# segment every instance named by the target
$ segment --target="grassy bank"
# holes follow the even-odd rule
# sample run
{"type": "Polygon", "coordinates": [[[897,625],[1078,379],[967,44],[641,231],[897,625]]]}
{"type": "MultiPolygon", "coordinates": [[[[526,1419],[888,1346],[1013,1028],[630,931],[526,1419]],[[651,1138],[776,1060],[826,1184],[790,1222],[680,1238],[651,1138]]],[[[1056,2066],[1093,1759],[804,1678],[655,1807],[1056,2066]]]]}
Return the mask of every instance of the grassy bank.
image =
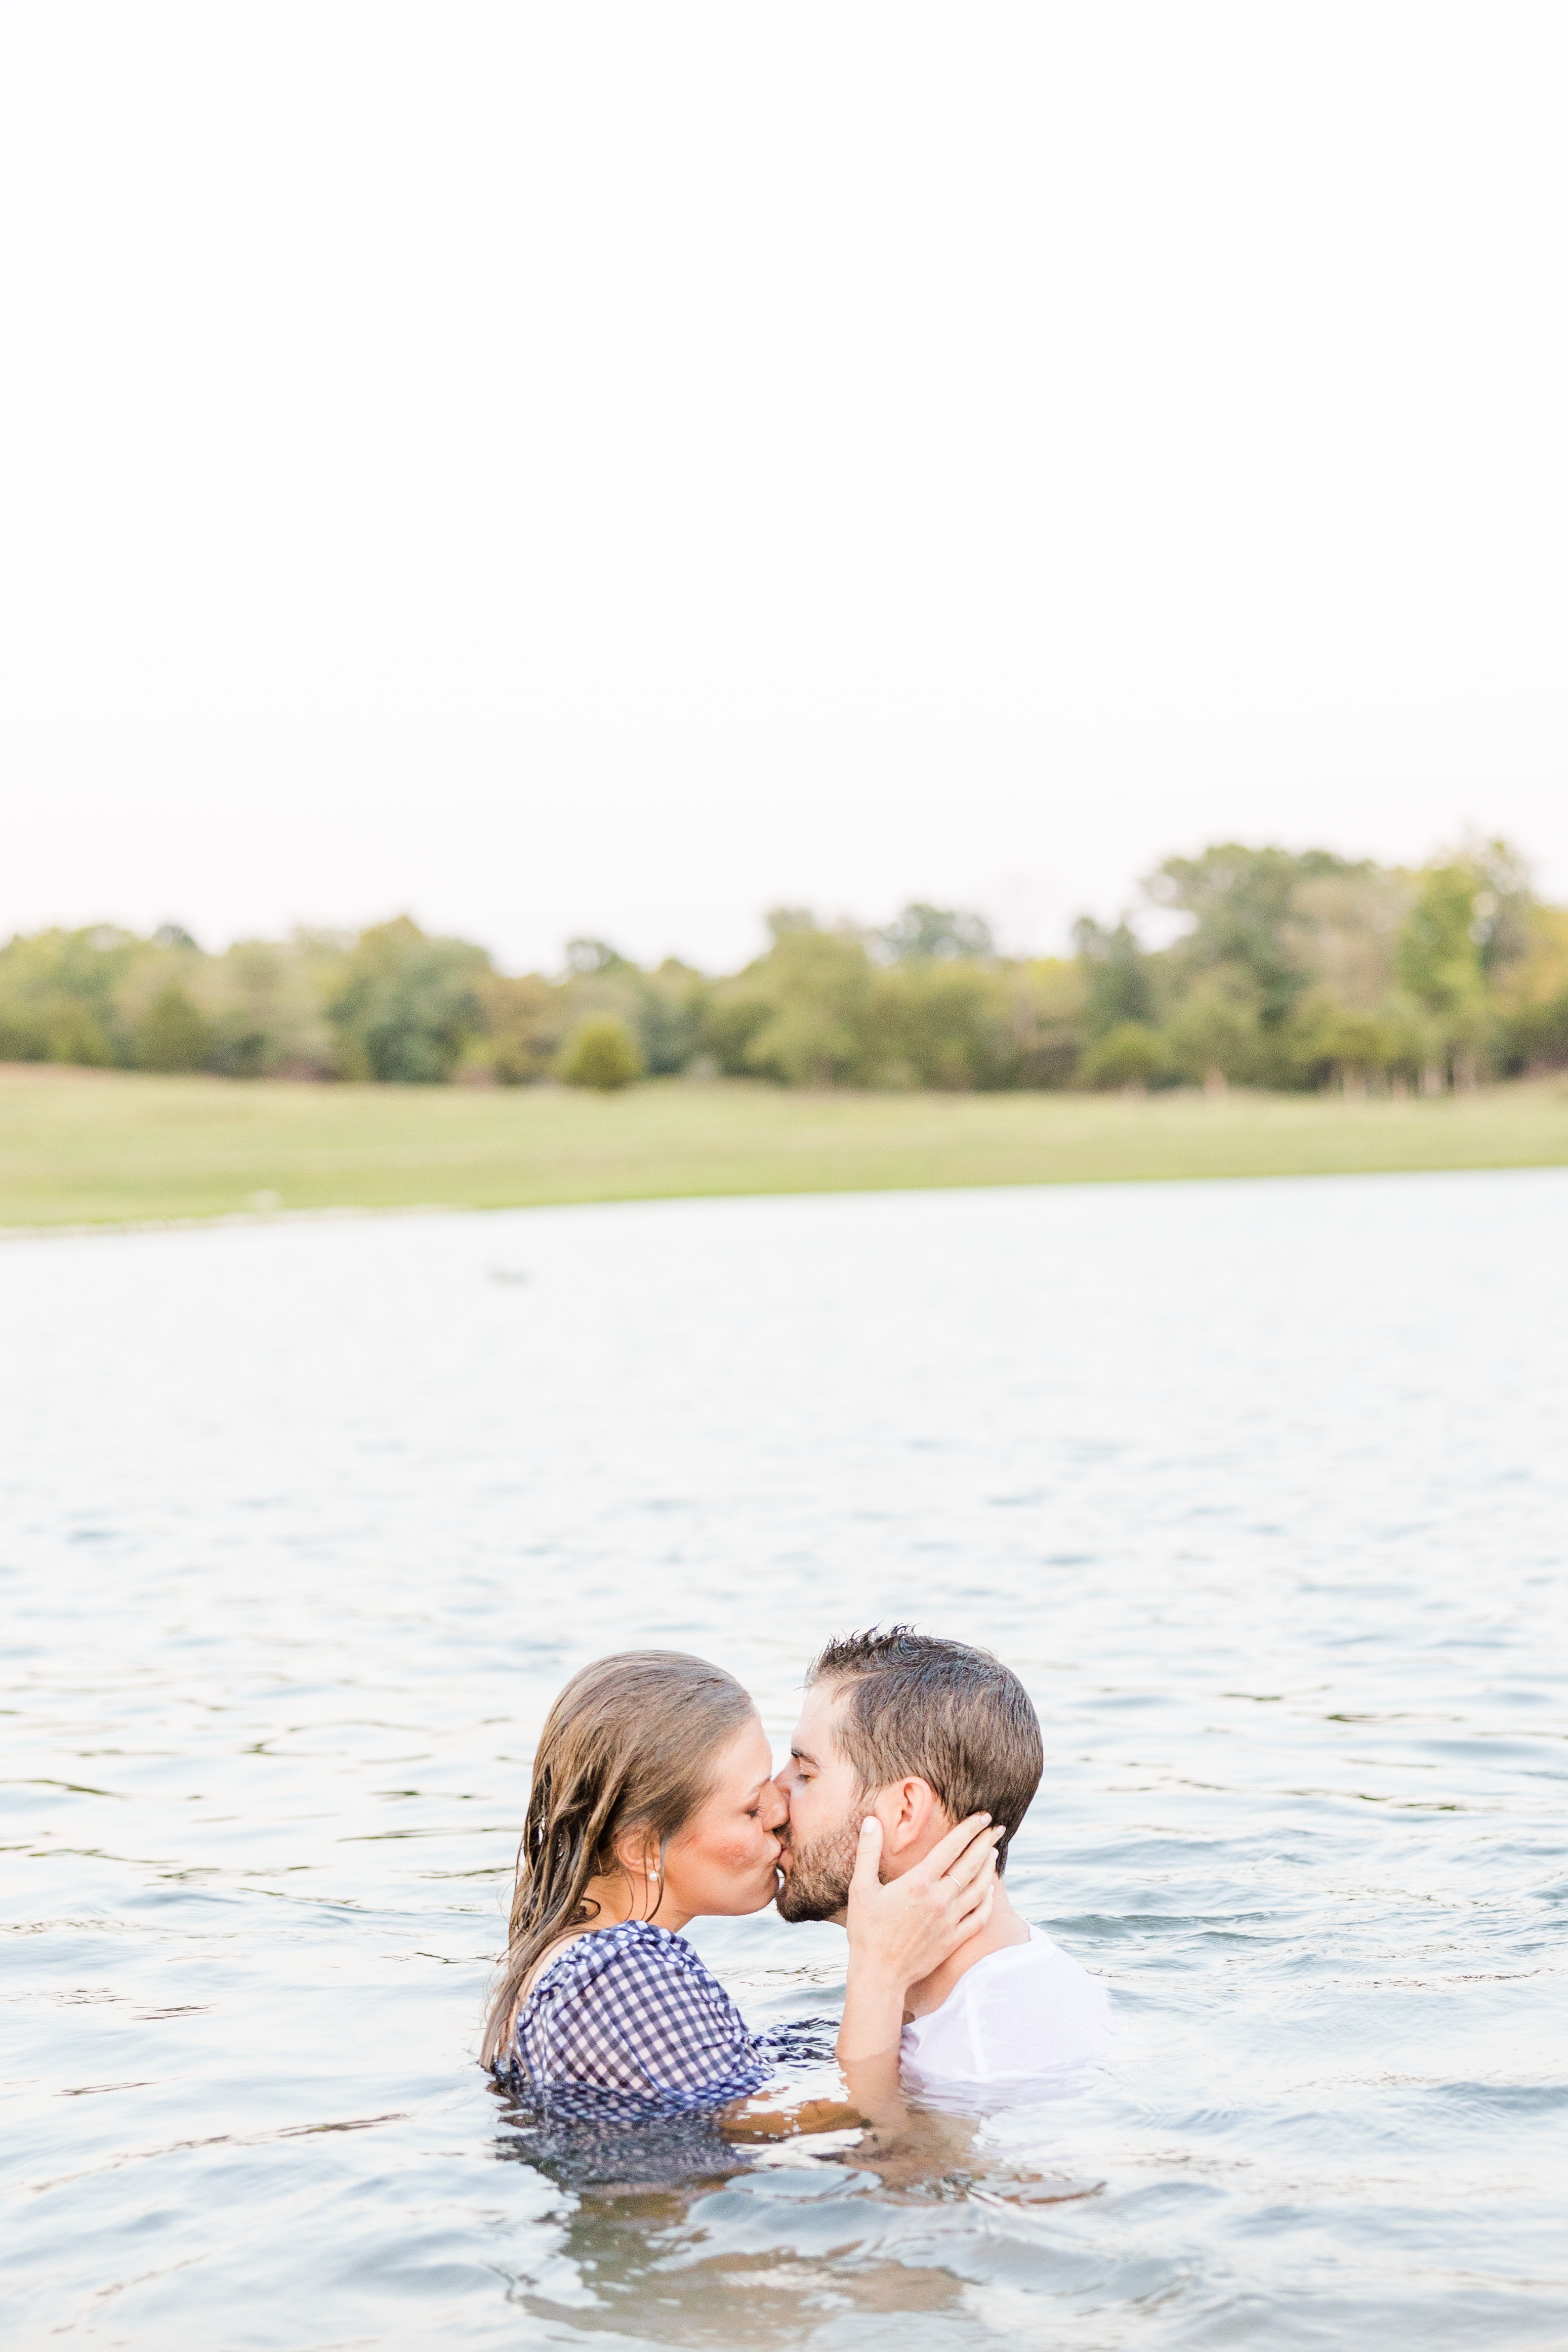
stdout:
{"type": "Polygon", "coordinates": [[[1130,1101],[1118,1096],[803,1094],[749,1085],[659,1082],[612,1099],[553,1087],[505,1090],[265,1084],[16,1066],[0,1070],[0,1226],[208,1216],[243,1211],[268,1193],[288,1209],[437,1203],[482,1207],[666,1196],[1428,1170],[1568,1164],[1568,1088],[1559,1080],[1436,1100],[1352,1103],[1321,1097],[1236,1096],[1217,1105],[1184,1093],[1130,1101]]]}

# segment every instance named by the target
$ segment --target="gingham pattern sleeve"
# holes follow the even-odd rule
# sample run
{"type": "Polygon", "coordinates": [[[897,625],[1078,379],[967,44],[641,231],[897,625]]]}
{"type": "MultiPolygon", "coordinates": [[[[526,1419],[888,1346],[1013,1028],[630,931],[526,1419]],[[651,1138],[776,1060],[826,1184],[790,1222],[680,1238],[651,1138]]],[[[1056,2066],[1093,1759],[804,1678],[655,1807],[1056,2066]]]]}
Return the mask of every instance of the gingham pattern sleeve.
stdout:
{"type": "Polygon", "coordinates": [[[703,2108],[752,2094],[772,2072],[772,2056],[693,1948],[680,1937],[647,1922],[630,1921],[582,1937],[570,1944],[539,1978],[520,2011],[511,2057],[515,2069],[538,2096],[591,2093],[601,2108],[608,2097],[632,2113],[703,2108]]]}

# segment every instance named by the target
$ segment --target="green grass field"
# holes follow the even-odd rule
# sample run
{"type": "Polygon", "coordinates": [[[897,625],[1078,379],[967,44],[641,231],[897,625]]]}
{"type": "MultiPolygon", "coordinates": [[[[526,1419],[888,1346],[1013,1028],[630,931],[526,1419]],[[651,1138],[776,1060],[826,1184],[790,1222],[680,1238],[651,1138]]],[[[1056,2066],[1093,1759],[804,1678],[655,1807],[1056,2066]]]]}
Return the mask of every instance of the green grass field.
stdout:
{"type": "Polygon", "coordinates": [[[1186,1093],[1130,1100],[1118,1096],[805,1094],[746,1084],[658,1082],[610,1098],[552,1087],[512,1090],[310,1086],[12,1066],[0,1069],[0,1226],[32,1226],[201,1217],[243,1213],[271,1194],[288,1210],[442,1204],[479,1208],[647,1197],[1568,1165],[1568,1086],[1555,1080],[1433,1100],[1347,1102],[1335,1098],[1235,1095],[1216,1104],[1186,1093]]]}

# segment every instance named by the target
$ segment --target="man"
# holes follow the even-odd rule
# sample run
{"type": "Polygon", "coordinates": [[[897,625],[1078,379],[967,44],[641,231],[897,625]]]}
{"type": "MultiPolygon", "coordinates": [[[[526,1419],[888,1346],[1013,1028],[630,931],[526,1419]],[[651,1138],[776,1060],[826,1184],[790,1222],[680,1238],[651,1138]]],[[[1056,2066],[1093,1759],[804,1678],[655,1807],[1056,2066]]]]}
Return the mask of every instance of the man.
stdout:
{"type": "Polygon", "coordinates": [[[996,1885],[981,1926],[931,1973],[905,1983],[861,1969],[861,1989],[839,2043],[845,2061],[898,2071],[912,2089],[979,2091],[1003,2097],[1102,2058],[1113,2031],[1106,1990],[1014,1909],[1002,1883],[1008,1844],[1037,1789],[1045,1760],[1038,1720],[1019,1680],[988,1653],[898,1626],[831,1642],[812,1666],[790,1763],[778,1778],[790,1809],[777,1908],[789,1922],[831,1918],[849,1928],[886,1897],[883,1889],[921,1867],[969,1816],[988,1816],[996,1843],[996,1885]]]}

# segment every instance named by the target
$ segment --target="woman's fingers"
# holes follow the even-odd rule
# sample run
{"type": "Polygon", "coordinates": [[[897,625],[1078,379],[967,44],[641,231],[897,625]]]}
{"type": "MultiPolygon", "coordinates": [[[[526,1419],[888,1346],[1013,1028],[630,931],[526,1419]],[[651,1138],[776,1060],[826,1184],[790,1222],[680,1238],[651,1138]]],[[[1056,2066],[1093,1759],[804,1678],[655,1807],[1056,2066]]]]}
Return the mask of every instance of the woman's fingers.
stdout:
{"type": "Polygon", "coordinates": [[[970,1872],[961,1880],[956,1872],[950,1874],[941,1885],[948,1890],[948,1900],[956,1916],[966,1918],[974,1914],[982,1904],[988,1903],[994,1891],[996,1874],[994,1847],[987,1847],[970,1872]]]}
{"type": "Polygon", "coordinates": [[[954,1885],[968,1884],[994,1866],[996,1848],[1005,1832],[999,1825],[978,1833],[944,1874],[954,1885]]]}
{"type": "Polygon", "coordinates": [[[879,1965],[903,1969],[906,1982],[926,1973],[981,1927],[991,1915],[996,1875],[996,1849],[1006,1832],[984,1814],[974,1814],[948,1832],[921,1864],[884,1885],[880,1874],[885,1842],[881,1822],[870,1813],[862,1820],[850,1887],[849,1921],[852,1948],[877,1954],[879,1965]]]}
{"type": "Polygon", "coordinates": [[[851,1895],[858,1891],[863,1894],[879,1885],[883,1838],[881,1822],[873,1813],[863,1818],[850,1887],[851,1895]]]}
{"type": "Polygon", "coordinates": [[[991,1822],[990,1813],[981,1812],[970,1816],[949,1832],[931,1851],[921,1867],[931,1878],[939,1877],[949,1871],[991,1822]]]}
{"type": "Polygon", "coordinates": [[[948,1872],[932,1884],[931,1890],[933,1895],[951,1902],[983,1888],[995,1875],[995,1842],[1003,1832],[997,1831],[983,1832],[948,1872]]]}
{"type": "Polygon", "coordinates": [[[988,1914],[994,1894],[995,1881],[994,1872],[976,1879],[959,1892],[953,1901],[953,1916],[960,1921],[975,1920],[982,1912],[988,1914]]]}

